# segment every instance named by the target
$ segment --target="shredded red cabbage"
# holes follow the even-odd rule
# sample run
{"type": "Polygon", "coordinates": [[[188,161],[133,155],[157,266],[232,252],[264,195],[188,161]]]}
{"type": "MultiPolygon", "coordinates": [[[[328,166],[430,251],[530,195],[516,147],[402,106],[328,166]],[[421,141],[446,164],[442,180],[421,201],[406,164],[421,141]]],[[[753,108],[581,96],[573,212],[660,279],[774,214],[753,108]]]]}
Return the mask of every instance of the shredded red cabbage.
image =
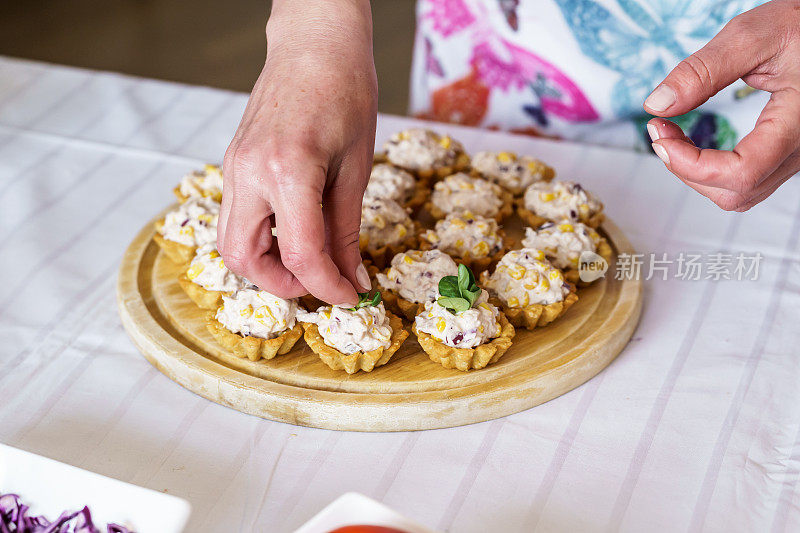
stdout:
{"type": "MultiPolygon", "coordinates": [[[[19,496],[15,494],[0,494],[0,533],[100,533],[100,531],[93,523],[89,509],[85,507],[77,512],[64,512],[52,523],[43,516],[28,516],[29,506],[23,504],[19,496]]],[[[107,533],[135,533],[126,527],[115,524],[107,524],[107,533]]]]}

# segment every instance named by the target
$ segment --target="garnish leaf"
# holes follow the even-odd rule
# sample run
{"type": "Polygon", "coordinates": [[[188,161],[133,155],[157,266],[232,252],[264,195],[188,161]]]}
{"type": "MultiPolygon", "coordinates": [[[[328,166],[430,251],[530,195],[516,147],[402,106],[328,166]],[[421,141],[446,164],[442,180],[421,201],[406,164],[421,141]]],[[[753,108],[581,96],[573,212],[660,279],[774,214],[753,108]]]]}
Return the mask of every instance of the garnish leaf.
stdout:
{"type": "Polygon", "coordinates": [[[449,310],[451,313],[456,314],[470,309],[481,294],[481,289],[477,286],[474,275],[469,268],[462,264],[459,264],[457,276],[444,276],[439,282],[439,292],[441,296],[437,301],[441,306],[449,310]]]}
{"type": "Polygon", "coordinates": [[[358,292],[359,300],[355,307],[346,309],[350,311],[355,311],[361,308],[371,306],[377,306],[381,301],[381,295],[380,291],[376,291],[374,296],[370,297],[369,292],[359,293],[358,292]]]}

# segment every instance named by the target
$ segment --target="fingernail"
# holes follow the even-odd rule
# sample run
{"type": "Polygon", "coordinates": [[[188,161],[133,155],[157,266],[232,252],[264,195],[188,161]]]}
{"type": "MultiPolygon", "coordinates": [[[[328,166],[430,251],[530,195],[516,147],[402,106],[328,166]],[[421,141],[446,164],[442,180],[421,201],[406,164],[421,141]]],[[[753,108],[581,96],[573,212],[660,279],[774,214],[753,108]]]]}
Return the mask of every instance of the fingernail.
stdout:
{"type": "Polygon", "coordinates": [[[660,144],[652,143],[652,147],[656,155],[661,159],[664,164],[669,165],[669,157],[667,152],[665,148],[660,144]]]}
{"type": "Polygon", "coordinates": [[[655,111],[660,112],[664,111],[674,104],[676,100],[676,93],[672,88],[666,85],[659,85],[647,98],[644,103],[645,106],[655,111]]]}
{"type": "Polygon", "coordinates": [[[368,273],[362,262],[357,268],[356,271],[356,278],[358,282],[362,289],[369,290],[371,289],[371,281],[368,273]]]}
{"type": "Polygon", "coordinates": [[[658,130],[655,126],[655,125],[649,123],[648,122],[647,127],[648,134],[652,142],[653,142],[659,139],[659,135],[658,130]]]}

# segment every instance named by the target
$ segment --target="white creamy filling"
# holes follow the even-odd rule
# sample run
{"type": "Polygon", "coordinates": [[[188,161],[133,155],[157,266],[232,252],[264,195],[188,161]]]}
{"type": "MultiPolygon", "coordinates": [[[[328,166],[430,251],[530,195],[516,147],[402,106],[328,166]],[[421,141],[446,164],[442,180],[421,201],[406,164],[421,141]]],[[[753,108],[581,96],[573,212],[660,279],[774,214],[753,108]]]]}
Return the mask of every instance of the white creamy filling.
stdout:
{"type": "Polygon", "coordinates": [[[390,162],[404,168],[414,170],[425,170],[451,166],[455,163],[459,154],[463,152],[463,146],[457,141],[447,136],[441,136],[429,130],[418,128],[412,128],[394,134],[384,145],[387,157],[390,162]]]}
{"type": "Polygon", "coordinates": [[[510,152],[497,152],[482,151],[474,155],[471,162],[472,168],[488,179],[514,190],[523,189],[534,183],[543,179],[548,167],[537,159],[527,156],[519,157],[515,154],[510,152]]]}
{"type": "Polygon", "coordinates": [[[413,224],[405,208],[393,200],[370,197],[365,197],[362,204],[362,209],[360,233],[367,238],[368,246],[374,250],[386,245],[396,245],[402,242],[413,228],[413,224]]]}
{"type": "Polygon", "coordinates": [[[582,252],[596,252],[600,236],[595,230],[582,223],[577,222],[571,223],[565,222],[559,223],[549,222],[536,229],[526,227],[526,235],[522,242],[523,247],[543,250],[547,258],[555,267],[562,269],[578,269],[580,257],[582,252]]]}
{"type": "Polygon", "coordinates": [[[503,204],[500,187],[483,179],[472,177],[464,173],[456,173],[436,183],[431,198],[431,202],[446,214],[464,211],[468,211],[474,214],[489,217],[496,216],[503,204]]]}
{"type": "Polygon", "coordinates": [[[564,181],[538,182],[529,186],[524,195],[524,204],[527,209],[542,217],[554,220],[566,220],[575,221],[588,219],[602,209],[602,204],[590,193],[584,189],[577,183],[564,181]]]}
{"type": "Polygon", "coordinates": [[[416,182],[413,176],[407,172],[390,164],[378,164],[373,167],[364,195],[366,197],[384,198],[393,200],[402,204],[410,200],[414,193],[416,185],[416,182]]]}
{"type": "Polygon", "coordinates": [[[428,302],[437,298],[439,280],[445,276],[457,275],[458,267],[451,257],[439,250],[433,250],[425,251],[413,250],[395,255],[386,274],[381,273],[377,274],[378,283],[384,288],[392,290],[404,299],[416,303],[428,302]]]}
{"type": "Polygon", "coordinates": [[[474,258],[488,257],[495,254],[502,248],[503,243],[498,224],[495,219],[476,216],[469,212],[452,213],[444,219],[437,222],[434,230],[428,230],[421,236],[434,247],[452,255],[463,256],[468,253],[474,258]]]}
{"type": "Polygon", "coordinates": [[[201,246],[205,244],[216,242],[217,224],[220,204],[210,198],[200,197],[193,197],[182,204],[175,210],[168,213],[165,217],[162,234],[165,239],[189,246],[201,246]]]}
{"type": "Polygon", "coordinates": [[[187,277],[194,283],[209,291],[233,292],[244,286],[243,278],[233,273],[226,267],[222,258],[216,248],[215,244],[211,243],[199,247],[186,273],[187,277]]]}
{"type": "Polygon", "coordinates": [[[237,291],[231,296],[223,296],[223,304],[217,311],[215,317],[221,324],[234,333],[267,339],[271,339],[294,327],[298,310],[297,300],[285,300],[265,291],[254,288],[245,288],[237,291]]]}
{"type": "Polygon", "coordinates": [[[510,251],[503,257],[492,274],[485,283],[486,287],[491,290],[510,307],[517,308],[537,304],[546,305],[562,301],[569,292],[569,286],[565,284],[563,274],[546,261],[544,252],[531,248],[510,251]]]}
{"type": "Polygon", "coordinates": [[[302,312],[298,314],[298,321],[315,323],[325,343],[344,354],[352,354],[358,352],[364,353],[381,348],[388,348],[391,344],[392,329],[382,302],[375,306],[369,306],[360,308],[354,311],[339,306],[327,307],[321,307],[315,312],[302,312]]]}
{"type": "Polygon", "coordinates": [[[433,338],[446,345],[458,348],[473,348],[487,342],[500,334],[500,326],[497,319],[498,315],[498,309],[487,302],[488,298],[486,291],[482,291],[474,306],[466,311],[454,314],[434,301],[427,303],[423,312],[415,317],[415,323],[417,330],[430,334],[433,338]]]}
{"type": "Polygon", "coordinates": [[[223,178],[222,169],[215,165],[205,165],[203,170],[195,171],[185,175],[181,180],[179,187],[180,193],[187,197],[218,197],[222,194],[223,184],[223,178]]]}

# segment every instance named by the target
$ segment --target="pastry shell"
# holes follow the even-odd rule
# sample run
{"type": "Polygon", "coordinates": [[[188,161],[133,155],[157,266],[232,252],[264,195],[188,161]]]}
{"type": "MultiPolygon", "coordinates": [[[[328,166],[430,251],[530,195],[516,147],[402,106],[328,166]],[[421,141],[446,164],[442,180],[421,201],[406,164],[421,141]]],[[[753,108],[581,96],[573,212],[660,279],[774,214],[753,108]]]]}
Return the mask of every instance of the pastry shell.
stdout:
{"type": "Polygon", "coordinates": [[[221,291],[209,290],[193,282],[183,273],[178,278],[179,284],[184,291],[195,304],[202,309],[215,310],[222,304],[222,298],[226,293],[221,291]]]}
{"type": "MultiPolygon", "coordinates": [[[[511,193],[505,189],[502,189],[500,196],[502,203],[497,213],[491,216],[483,215],[487,218],[494,218],[497,222],[501,222],[513,213],[514,199],[511,193]]],[[[437,220],[444,219],[449,213],[444,212],[429,199],[429,200],[425,202],[425,208],[432,217],[437,220]]]]}
{"type": "Polygon", "coordinates": [[[162,234],[164,223],[164,218],[155,222],[156,233],[154,234],[153,239],[170,259],[175,263],[181,265],[190,263],[194,256],[197,248],[194,246],[190,246],[175,242],[164,238],[162,234]]]}
{"type": "Polygon", "coordinates": [[[492,363],[496,362],[511,346],[515,331],[514,327],[501,311],[497,316],[500,324],[500,335],[492,339],[487,343],[478,346],[474,348],[458,348],[449,346],[435,339],[430,334],[416,330],[416,324],[412,325],[412,330],[417,337],[419,343],[430,359],[446,368],[467,371],[471,369],[481,369],[492,363]]]}
{"type": "MultiPolygon", "coordinates": [[[[477,257],[472,257],[469,251],[465,252],[460,255],[451,254],[442,249],[442,251],[453,257],[456,261],[464,264],[468,267],[477,275],[495,266],[509,250],[511,242],[503,230],[497,230],[503,243],[499,251],[489,256],[477,257]]],[[[420,237],[419,249],[425,251],[436,248],[431,243],[422,237],[420,237]]]]}
{"type": "MultiPolygon", "coordinates": [[[[570,291],[562,301],[549,304],[534,304],[523,307],[514,308],[510,307],[498,297],[494,296],[490,298],[490,303],[501,308],[510,322],[516,327],[523,327],[529,330],[533,330],[538,327],[546,326],[560,317],[579,299],[574,285],[568,283],[570,291]]],[[[485,285],[487,273],[483,273],[481,277],[481,283],[485,285]]]]}
{"type": "Polygon", "coordinates": [[[296,322],[294,327],[285,331],[277,337],[270,339],[252,336],[244,336],[230,331],[215,318],[216,311],[212,311],[207,314],[207,328],[218,343],[238,357],[247,358],[252,361],[257,361],[261,359],[270,359],[289,352],[303,335],[303,328],[300,323],[296,322]]]}
{"type": "Polygon", "coordinates": [[[369,257],[372,264],[378,269],[382,269],[388,265],[393,257],[397,254],[416,247],[418,240],[416,235],[419,229],[415,221],[414,226],[408,230],[408,233],[404,240],[399,243],[391,245],[385,245],[376,249],[369,246],[368,238],[364,235],[359,235],[359,248],[362,253],[366,253],[369,257]]]}
{"type": "Polygon", "coordinates": [[[303,323],[304,339],[313,352],[317,354],[323,362],[333,370],[345,370],[349,375],[361,371],[370,372],[376,367],[386,364],[410,334],[403,327],[402,320],[398,317],[387,311],[387,315],[392,331],[390,347],[380,348],[366,352],[356,352],[352,354],[345,354],[326,344],[315,323],[303,323]]]}

